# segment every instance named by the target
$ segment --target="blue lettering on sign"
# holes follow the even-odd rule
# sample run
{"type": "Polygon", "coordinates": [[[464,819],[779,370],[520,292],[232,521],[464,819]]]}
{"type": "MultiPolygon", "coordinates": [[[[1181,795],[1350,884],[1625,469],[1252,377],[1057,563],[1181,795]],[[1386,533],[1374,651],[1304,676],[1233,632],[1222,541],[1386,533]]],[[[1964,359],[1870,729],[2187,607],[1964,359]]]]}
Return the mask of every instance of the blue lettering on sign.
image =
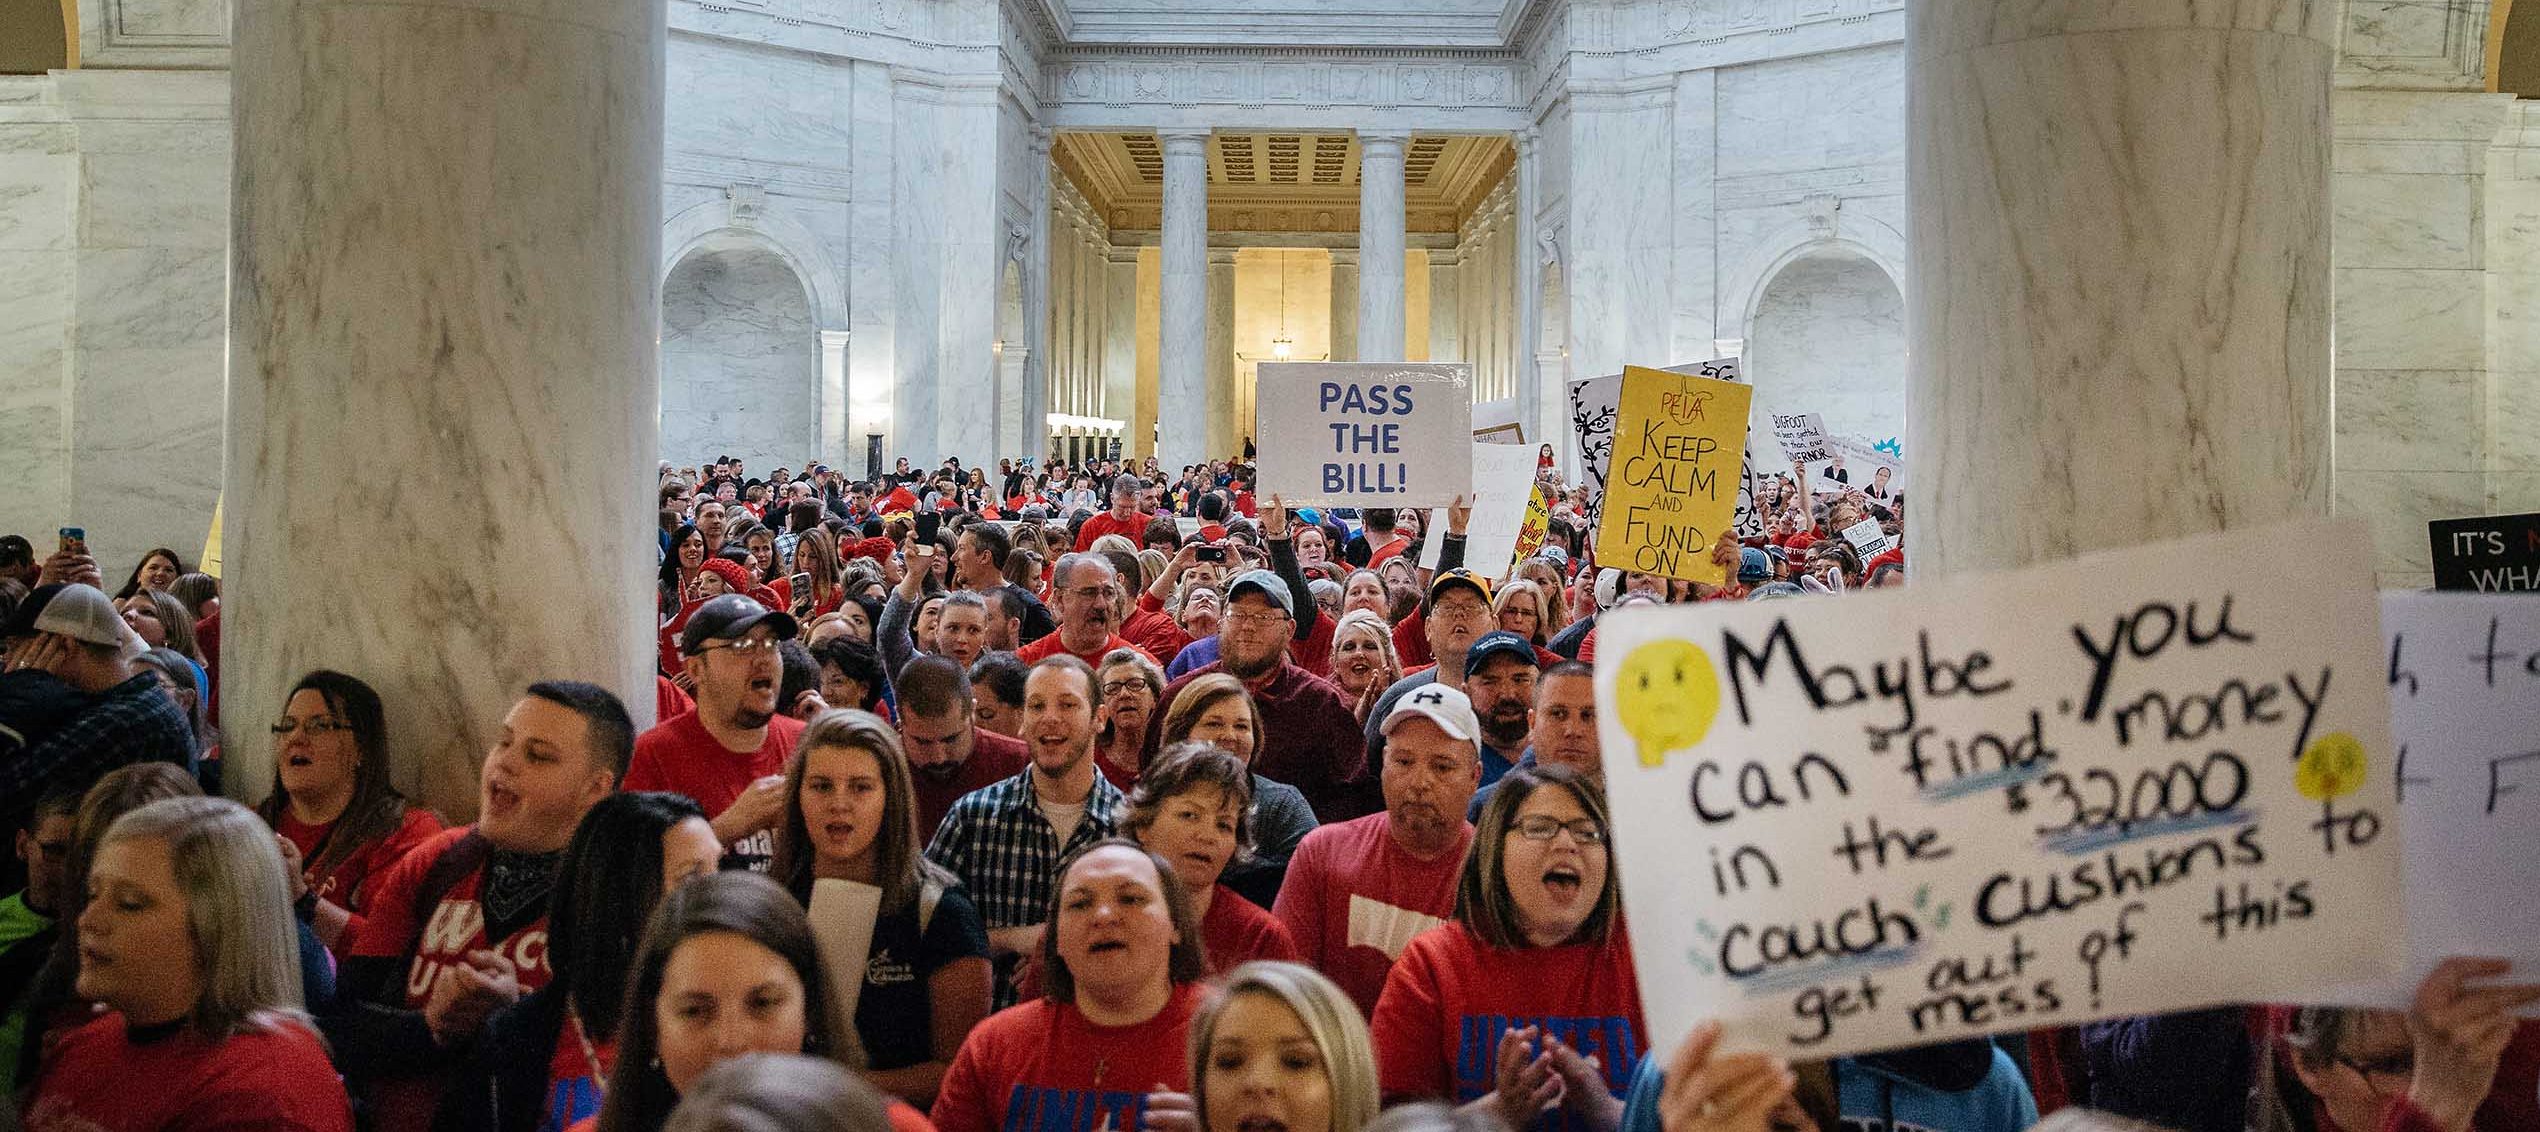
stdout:
{"type": "Polygon", "coordinates": [[[1002,1132],[1095,1132],[1102,1129],[1115,1129],[1119,1132],[1137,1132],[1147,1127],[1144,1118],[1148,1094],[1136,1092],[1058,1089],[1019,1084],[1012,1087],[1001,1128],[1002,1132]]]}
{"type": "MultiPolygon", "coordinates": [[[[1455,1089],[1458,1101],[1474,1100],[1490,1092],[1495,1085],[1497,1048],[1501,1035],[1514,1028],[1540,1027],[1545,1037],[1559,1040],[1581,1055],[1600,1059],[1610,1094],[1624,1095],[1644,1051],[1634,1026],[1627,1016],[1513,1016],[1490,1014],[1470,1014],[1460,1017],[1455,1089]]],[[[1566,1108],[1545,1115],[1531,1126],[1534,1130],[1568,1128],[1566,1108]]]]}
{"type": "Polygon", "coordinates": [[[1342,413],[1380,416],[1409,414],[1414,411],[1413,386],[1406,384],[1366,386],[1323,381],[1318,389],[1318,411],[1328,413],[1337,408],[1342,413]]]}

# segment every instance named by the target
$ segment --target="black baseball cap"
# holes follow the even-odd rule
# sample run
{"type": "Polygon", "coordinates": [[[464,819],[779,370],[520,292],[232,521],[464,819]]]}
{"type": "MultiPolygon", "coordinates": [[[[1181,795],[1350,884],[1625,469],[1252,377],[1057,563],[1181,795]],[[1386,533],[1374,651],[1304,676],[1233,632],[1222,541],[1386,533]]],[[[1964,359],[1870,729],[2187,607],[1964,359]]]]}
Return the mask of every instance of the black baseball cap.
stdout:
{"type": "Polygon", "coordinates": [[[681,634],[680,648],[683,655],[695,655],[707,641],[739,639],[761,623],[768,623],[778,640],[793,639],[799,631],[799,624],[787,612],[770,610],[752,598],[741,594],[725,594],[710,599],[693,611],[681,634]]]}

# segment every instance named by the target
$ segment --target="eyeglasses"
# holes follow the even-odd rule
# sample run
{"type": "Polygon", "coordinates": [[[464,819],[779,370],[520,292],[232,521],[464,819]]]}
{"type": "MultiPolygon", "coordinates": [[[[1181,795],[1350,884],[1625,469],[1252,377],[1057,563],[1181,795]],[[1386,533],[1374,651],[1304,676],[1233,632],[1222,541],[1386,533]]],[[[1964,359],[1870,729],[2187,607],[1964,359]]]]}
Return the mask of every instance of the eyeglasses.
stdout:
{"type": "Polygon", "coordinates": [[[1250,613],[1237,611],[1224,614],[1226,620],[1243,626],[1267,627],[1290,620],[1289,616],[1283,613],[1250,613]]]}
{"type": "Polygon", "coordinates": [[[1604,828],[1592,820],[1584,818],[1565,822],[1547,815],[1535,814],[1517,819],[1511,826],[1511,832],[1528,840],[1549,842],[1560,832],[1566,830],[1575,842],[1583,846],[1602,845],[1606,837],[1604,828]]]}
{"type": "Polygon", "coordinates": [[[699,654],[711,651],[732,651],[745,656],[756,653],[773,651],[780,642],[772,638],[742,638],[727,643],[702,645],[695,650],[699,654]]]}
{"type": "Polygon", "coordinates": [[[1107,698],[1135,692],[1148,690],[1148,684],[1138,678],[1106,682],[1101,685],[1101,691],[1107,698]]]}
{"type": "Polygon", "coordinates": [[[321,736],[351,730],[351,724],[335,719],[322,717],[303,721],[287,716],[276,718],[271,725],[271,733],[277,737],[288,736],[304,728],[313,736],[321,736]]]}

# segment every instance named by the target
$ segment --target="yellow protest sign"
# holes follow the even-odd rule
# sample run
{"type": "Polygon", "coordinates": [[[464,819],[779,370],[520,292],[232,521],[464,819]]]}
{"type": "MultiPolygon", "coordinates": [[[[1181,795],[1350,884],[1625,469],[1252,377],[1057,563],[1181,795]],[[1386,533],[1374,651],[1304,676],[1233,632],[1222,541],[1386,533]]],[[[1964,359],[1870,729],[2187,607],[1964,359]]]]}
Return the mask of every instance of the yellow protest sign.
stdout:
{"type": "Polygon", "coordinates": [[[200,562],[199,571],[217,579],[221,577],[222,537],[222,515],[225,499],[225,491],[216,500],[215,509],[200,562]]]}
{"type": "Polygon", "coordinates": [[[1639,367],[1625,368],[1597,544],[1597,558],[1602,565],[1712,584],[1727,581],[1738,558],[1734,524],[1752,388],[1740,383],[1639,367]]]}

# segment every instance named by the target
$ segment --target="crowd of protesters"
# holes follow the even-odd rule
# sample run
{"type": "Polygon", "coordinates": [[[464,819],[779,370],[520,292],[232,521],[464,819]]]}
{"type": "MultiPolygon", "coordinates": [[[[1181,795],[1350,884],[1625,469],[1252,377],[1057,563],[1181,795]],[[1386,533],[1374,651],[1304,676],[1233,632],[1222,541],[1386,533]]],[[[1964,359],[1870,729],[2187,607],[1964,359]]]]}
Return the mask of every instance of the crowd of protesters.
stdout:
{"type": "Polygon", "coordinates": [[[1672,1132],[2010,1132],[2030,1128],[2293,1132],[2498,1132],[2540,1129],[2540,1027],[2515,1020],[2540,994],[2499,961],[2454,959],[2430,975],[2409,1010],[2251,1006],[2112,1021],[1805,1064],[1718,1050],[1718,1026],[1694,1021],[1665,1065],[1652,1057],[1613,856],[1592,672],[1597,619],[1623,604],[1807,599],[1903,583],[1906,503],[1888,481],[1768,478],[1754,497],[1754,535],[1719,545],[1716,586],[1598,566],[1592,490],[1562,480],[1546,447],[1539,486],[1551,518],[1515,563],[1467,561],[1468,511],[1292,510],[1253,491],[1246,463],[911,468],[859,479],[819,464],[758,474],[731,460],[661,469],[656,718],[643,732],[611,691],[561,678],[522,689],[482,761],[474,820],[457,825],[401,796],[387,705],[361,673],[307,672],[273,721],[219,721],[219,584],[159,548],[113,592],[84,547],[0,536],[0,803],[15,834],[0,935],[0,1108],[39,1132],[99,1129],[828,1129],[1059,1130],[1666,1129],[1672,1132]],[[274,780],[224,785],[257,809],[220,799],[223,743],[272,743],[274,780]],[[1868,519],[1886,538],[1866,561],[1843,532],[1868,519]]]}

